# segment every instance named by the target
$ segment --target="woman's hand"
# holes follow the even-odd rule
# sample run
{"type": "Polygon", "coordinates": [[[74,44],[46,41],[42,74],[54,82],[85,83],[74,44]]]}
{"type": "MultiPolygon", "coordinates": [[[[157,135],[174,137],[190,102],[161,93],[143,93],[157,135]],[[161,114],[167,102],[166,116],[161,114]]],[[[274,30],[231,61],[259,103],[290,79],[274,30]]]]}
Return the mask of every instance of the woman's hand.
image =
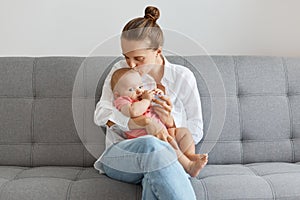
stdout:
{"type": "Polygon", "coordinates": [[[169,97],[165,96],[159,96],[160,99],[154,99],[153,102],[159,105],[157,106],[152,106],[153,111],[157,114],[160,119],[167,127],[168,128],[175,127],[175,125],[173,117],[171,116],[172,104],[172,103],[169,97]]]}
{"type": "Polygon", "coordinates": [[[166,111],[170,113],[172,109],[172,103],[169,97],[162,95],[161,96],[160,94],[159,99],[153,99],[153,103],[154,102],[159,105],[166,111]]]}

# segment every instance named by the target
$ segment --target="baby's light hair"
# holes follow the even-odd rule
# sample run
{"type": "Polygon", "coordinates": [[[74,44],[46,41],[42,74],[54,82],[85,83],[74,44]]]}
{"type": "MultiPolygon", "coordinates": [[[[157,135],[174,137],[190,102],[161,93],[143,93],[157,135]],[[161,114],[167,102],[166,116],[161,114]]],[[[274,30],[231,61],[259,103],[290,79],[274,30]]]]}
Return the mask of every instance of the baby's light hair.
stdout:
{"type": "Polygon", "coordinates": [[[114,72],[112,75],[111,80],[111,90],[114,91],[115,87],[123,75],[129,72],[134,72],[138,73],[136,71],[130,68],[121,68],[119,69],[118,69],[115,71],[114,72]]]}

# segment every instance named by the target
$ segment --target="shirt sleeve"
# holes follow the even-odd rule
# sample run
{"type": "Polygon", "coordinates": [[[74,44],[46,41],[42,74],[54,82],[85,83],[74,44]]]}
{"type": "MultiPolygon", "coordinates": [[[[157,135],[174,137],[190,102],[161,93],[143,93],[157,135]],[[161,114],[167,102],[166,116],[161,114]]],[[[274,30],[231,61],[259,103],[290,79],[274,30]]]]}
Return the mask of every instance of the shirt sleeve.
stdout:
{"type": "Polygon", "coordinates": [[[118,98],[114,100],[114,105],[120,112],[122,108],[122,107],[129,104],[131,105],[133,101],[128,97],[126,96],[122,96],[118,97],[118,98]]]}
{"type": "Polygon", "coordinates": [[[113,73],[115,70],[127,66],[120,61],[114,65],[112,69],[106,78],[102,89],[102,94],[100,99],[96,106],[96,108],[94,114],[94,122],[99,126],[105,126],[108,120],[112,121],[113,122],[118,125],[120,129],[124,131],[128,131],[129,130],[128,126],[128,122],[130,118],[124,115],[113,106],[113,95],[110,84],[111,77],[113,73]]]}
{"type": "Polygon", "coordinates": [[[190,96],[186,97],[187,102],[185,107],[187,115],[187,120],[188,126],[192,132],[195,144],[199,143],[200,141],[203,137],[203,125],[202,112],[201,101],[198,88],[197,85],[196,79],[193,73],[191,71],[188,73],[191,73],[189,80],[188,78],[190,92],[190,96]]]}
{"type": "Polygon", "coordinates": [[[180,79],[181,79],[180,83],[177,83],[178,87],[180,87],[177,94],[180,98],[183,104],[184,110],[185,108],[187,128],[189,129],[192,135],[195,144],[199,143],[203,136],[203,127],[202,110],[200,97],[197,85],[196,79],[193,73],[193,72],[186,68],[185,69],[181,74],[180,72],[180,79]]]}

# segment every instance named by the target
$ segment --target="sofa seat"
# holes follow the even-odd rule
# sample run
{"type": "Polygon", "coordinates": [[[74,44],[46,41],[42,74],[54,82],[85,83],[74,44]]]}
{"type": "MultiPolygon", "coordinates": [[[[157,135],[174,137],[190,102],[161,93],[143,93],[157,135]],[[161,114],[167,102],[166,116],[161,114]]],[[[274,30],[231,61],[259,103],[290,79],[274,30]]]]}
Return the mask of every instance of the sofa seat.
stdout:
{"type": "Polygon", "coordinates": [[[129,184],[113,180],[104,175],[98,173],[94,168],[76,167],[27,167],[5,166],[0,166],[0,200],[38,200],[42,199],[57,200],[80,200],[87,199],[91,200],[102,199],[141,199],[141,186],[129,184]]]}
{"type": "MultiPolygon", "coordinates": [[[[141,186],[121,182],[111,179],[104,175],[98,173],[94,168],[76,167],[30,167],[0,166],[0,200],[17,200],[21,199],[26,200],[48,199],[55,200],[68,199],[72,200],[93,199],[122,199],[141,199],[141,186]]],[[[197,177],[191,179],[198,199],[295,199],[300,199],[300,192],[299,187],[294,186],[300,186],[300,163],[287,163],[275,162],[273,163],[260,163],[241,165],[242,164],[222,165],[207,165],[197,177]]]]}
{"type": "Polygon", "coordinates": [[[197,178],[192,181],[196,191],[198,199],[264,199],[262,200],[271,199],[300,199],[300,163],[293,163],[273,162],[271,163],[260,163],[241,165],[242,164],[220,165],[207,165],[201,172],[197,178]]]}

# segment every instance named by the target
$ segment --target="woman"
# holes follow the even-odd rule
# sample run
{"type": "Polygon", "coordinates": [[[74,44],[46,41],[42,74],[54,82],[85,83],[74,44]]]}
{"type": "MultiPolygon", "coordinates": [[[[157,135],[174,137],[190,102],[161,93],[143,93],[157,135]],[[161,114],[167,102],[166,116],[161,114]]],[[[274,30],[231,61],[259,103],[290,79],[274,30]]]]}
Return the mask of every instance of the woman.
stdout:
{"type": "Polygon", "coordinates": [[[157,126],[154,122],[147,131],[149,134],[156,133],[156,137],[150,136],[145,136],[135,139],[125,140],[122,132],[143,127],[143,119],[134,120],[124,116],[112,106],[113,96],[110,86],[110,81],[112,73],[118,68],[127,67],[134,68],[142,74],[153,79],[157,85],[171,99],[163,98],[155,102],[162,106],[156,106],[155,111],[163,123],[170,127],[188,127],[192,134],[195,145],[202,139],[202,133],[203,125],[200,99],[195,78],[192,72],[183,66],[170,64],[162,54],[163,36],[162,31],[155,21],[159,18],[159,10],[154,7],[147,7],[145,10],[145,16],[131,20],[125,26],[122,32],[121,39],[121,48],[126,61],[121,61],[114,66],[105,81],[103,88],[102,96],[96,107],[94,119],[96,124],[100,126],[107,125],[106,142],[106,150],[102,155],[95,163],[95,168],[105,173],[110,177],[122,181],[132,183],[142,183],[143,189],[142,198],[147,200],[156,199],[196,199],[189,177],[177,160],[176,154],[171,145],[176,149],[178,147],[171,137],[167,133],[156,130],[157,126]]]}

